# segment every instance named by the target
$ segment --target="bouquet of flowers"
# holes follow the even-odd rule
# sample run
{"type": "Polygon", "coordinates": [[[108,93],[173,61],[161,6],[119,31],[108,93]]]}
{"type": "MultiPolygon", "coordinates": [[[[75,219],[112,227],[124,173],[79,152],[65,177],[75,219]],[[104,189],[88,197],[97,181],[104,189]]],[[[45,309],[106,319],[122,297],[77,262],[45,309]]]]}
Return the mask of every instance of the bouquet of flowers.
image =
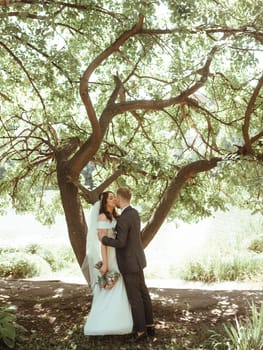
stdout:
{"type": "Polygon", "coordinates": [[[97,282],[100,288],[109,289],[111,289],[115,284],[119,278],[120,274],[119,272],[114,271],[110,271],[100,276],[98,276],[98,280],[97,282]]]}
{"type": "MultiPolygon", "coordinates": [[[[110,289],[115,285],[118,280],[120,276],[120,273],[116,271],[109,271],[104,274],[100,276],[98,276],[98,278],[97,282],[100,288],[109,289],[110,289]]],[[[102,266],[102,262],[100,260],[95,266],[98,270],[102,266]]]]}

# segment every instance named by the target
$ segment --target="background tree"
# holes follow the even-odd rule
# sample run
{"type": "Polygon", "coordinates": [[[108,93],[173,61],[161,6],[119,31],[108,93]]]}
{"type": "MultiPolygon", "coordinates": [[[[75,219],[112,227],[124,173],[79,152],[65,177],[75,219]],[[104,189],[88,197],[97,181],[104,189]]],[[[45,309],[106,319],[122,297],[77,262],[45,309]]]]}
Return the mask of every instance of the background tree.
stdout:
{"type": "Polygon", "coordinates": [[[1,121],[0,141],[1,153],[1,208],[12,204],[18,212],[33,210],[41,221],[50,222],[62,203],[71,243],[80,266],[84,260],[87,229],[82,205],[96,201],[100,192],[111,186],[128,185],[134,192],[134,203],[140,207],[145,224],[142,233],[145,246],[151,241],[166,218],[180,218],[189,222],[211,214],[213,210],[223,209],[230,203],[257,210],[262,209],[261,188],[255,181],[262,182],[262,86],[263,82],[262,67],[263,21],[261,5],[259,1],[184,1],[70,1],[1,1],[0,75],[1,121]],[[59,195],[48,199],[46,190],[59,188],[59,195]]]}

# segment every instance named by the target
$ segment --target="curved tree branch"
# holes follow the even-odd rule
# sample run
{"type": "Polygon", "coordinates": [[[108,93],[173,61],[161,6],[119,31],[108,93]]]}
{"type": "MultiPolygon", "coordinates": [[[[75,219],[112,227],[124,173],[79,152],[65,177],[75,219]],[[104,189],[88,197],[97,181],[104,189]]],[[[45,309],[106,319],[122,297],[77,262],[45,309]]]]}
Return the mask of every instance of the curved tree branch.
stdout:
{"type": "Polygon", "coordinates": [[[4,18],[8,16],[9,17],[26,18],[34,19],[39,20],[45,20],[49,19],[49,16],[43,16],[31,13],[19,11],[13,11],[15,12],[2,13],[0,14],[0,18],[4,18]]]}
{"type": "Polygon", "coordinates": [[[263,137],[263,131],[260,132],[252,137],[251,138],[250,140],[252,144],[259,140],[263,137]]]}
{"type": "MultiPolygon", "coordinates": [[[[86,109],[88,117],[90,121],[92,128],[92,136],[86,141],[75,155],[70,161],[70,165],[74,170],[77,175],[85,165],[92,157],[100,146],[102,136],[100,124],[98,120],[90,97],[89,90],[89,80],[91,75],[100,64],[105,60],[112,54],[117,51],[122,44],[131,37],[139,33],[140,33],[143,23],[144,15],[140,15],[138,21],[132,29],[126,31],[111,45],[93,60],[84,73],[80,81],[80,95],[86,109]]],[[[110,98],[109,102],[116,99],[116,94],[119,88],[117,83],[115,90],[110,98]]]]}
{"type": "Polygon", "coordinates": [[[130,30],[125,32],[111,45],[93,60],[93,61],[88,67],[84,73],[81,79],[80,84],[80,94],[87,111],[88,115],[90,119],[91,123],[94,123],[94,118],[97,120],[93,106],[91,102],[88,90],[89,90],[89,79],[91,75],[97,67],[113,53],[116,52],[121,45],[132,36],[140,32],[143,22],[143,16],[140,14],[138,23],[130,30]]]}
{"type": "Polygon", "coordinates": [[[118,169],[101,184],[95,189],[93,190],[89,190],[83,186],[80,182],[68,177],[67,180],[69,183],[73,183],[80,191],[80,195],[87,201],[87,203],[93,204],[99,199],[99,195],[107,188],[120,176],[124,173],[124,169],[121,167],[118,169]]]}
{"type": "Polygon", "coordinates": [[[218,162],[221,161],[221,158],[213,158],[210,160],[201,160],[197,161],[185,166],[180,170],[167,188],[163,196],[157,209],[150,220],[142,230],[142,238],[144,247],[147,246],[158,231],[166,218],[174,203],[180,191],[186,182],[195,175],[201,172],[204,172],[216,167],[218,162]]]}
{"type": "Polygon", "coordinates": [[[249,128],[250,124],[251,116],[253,112],[257,97],[258,97],[260,90],[263,85],[263,75],[262,75],[258,82],[257,86],[254,90],[249,102],[246,110],[245,115],[244,123],[242,127],[242,131],[245,145],[246,151],[249,154],[253,154],[251,140],[249,136],[249,128]]]}
{"type": "Polygon", "coordinates": [[[127,112],[131,112],[139,109],[146,110],[161,110],[167,107],[174,105],[183,103],[186,99],[204,85],[209,75],[209,69],[213,58],[216,52],[220,49],[221,45],[215,45],[208,54],[207,59],[203,67],[197,71],[202,77],[197,81],[190,87],[176,96],[172,97],[168,99],[160,100],[145,100],[127,101],[115,104],[113,106],[109,106],[111,109],[111,114],[115,115],[120,114],[127,112]]]}

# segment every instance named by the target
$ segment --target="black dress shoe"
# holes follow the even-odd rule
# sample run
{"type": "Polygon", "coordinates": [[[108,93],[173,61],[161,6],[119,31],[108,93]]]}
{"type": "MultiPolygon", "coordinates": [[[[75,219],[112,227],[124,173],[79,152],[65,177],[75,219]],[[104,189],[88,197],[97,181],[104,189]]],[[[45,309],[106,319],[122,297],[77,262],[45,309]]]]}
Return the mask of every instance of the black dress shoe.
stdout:
{"type": "Polygon", "coordinates": [[[137,335],[137,333],[135,332],[133,332],[126,335],[126,340],[129,341],[133,341],[137,335]]]}
{"type": "Polygon", "coordinates": [[[134,339],[135,344],[136,343],[139,343],[145,341],[147,339],[147,335],[148,334],[144,333],[140,335],[136,335],[134,339]]]}
{"type": "Polygon", "coordinates": [[[153,326],[147,326],[147,334],[150,336],[154,337],[155,335],[155,327],[153,326]]]}

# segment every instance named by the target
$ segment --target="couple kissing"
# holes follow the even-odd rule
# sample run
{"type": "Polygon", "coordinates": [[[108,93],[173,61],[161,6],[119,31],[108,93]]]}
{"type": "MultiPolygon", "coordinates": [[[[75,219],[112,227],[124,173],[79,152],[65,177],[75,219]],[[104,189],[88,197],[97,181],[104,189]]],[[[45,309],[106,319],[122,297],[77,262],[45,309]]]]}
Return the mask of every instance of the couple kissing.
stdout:
{"type": "Polygon", "coordinates": [[[89,336],[106,335],[132,334],[131,340],[137,343],[146,340],[148,336],[155,336],[151,298],[145,282],[143,270],[146,266],[146,260],[141,238],[141,224],[138,212],[130,204],[132,194],[128,188],[122,187],[117,190],[117,197],[112,191],[103,192],[100,196],[100,200],[93,205],[89,215],[86,257],[84,261],[88,263],[89,280],[93,295],[92,305],[84,327],[84,334],[89,336]],[[120,208],[120,215],[117,214],[116,207],[120,208]]]}

